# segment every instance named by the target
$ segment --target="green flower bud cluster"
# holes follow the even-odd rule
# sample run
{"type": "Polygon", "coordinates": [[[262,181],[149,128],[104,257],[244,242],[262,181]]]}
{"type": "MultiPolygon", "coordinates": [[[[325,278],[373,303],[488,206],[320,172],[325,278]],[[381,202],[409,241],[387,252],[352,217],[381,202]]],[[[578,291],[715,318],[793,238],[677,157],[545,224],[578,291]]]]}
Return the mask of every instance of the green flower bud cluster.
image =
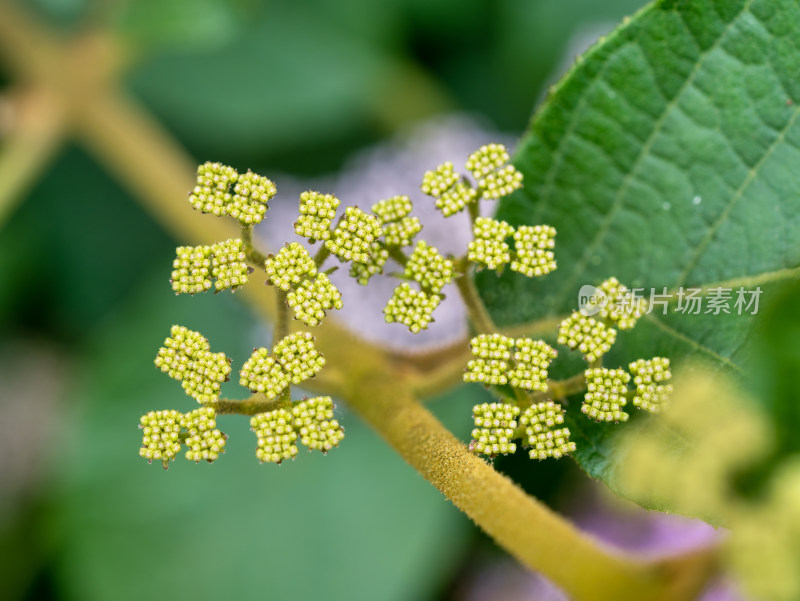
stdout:
{"type": "Polygon", "coordinates": [[[305,400],[292,406],[292,412],[294,428],[299,434],[301,442],[311,450],[318,450],[324,453],[337,446],[344,437],[344,430],[334,418],[334,406],[331,397],[324,396],[305,400]]]}
{"type": "Polygon", "coordinates": [[[427,327],[432,318],[432,313],[441,301],[441,297],[436,294],[430,294],[412,289],[408,283],[403,283],[395,289],[384,310],[384,316],[387,323],[397,322],[406,325],[412,333],[417,333],[427,327]]]}
{"type": "Polygon", "coordinates": [[[597,421],[616,422],[627,421],[629,416],[622,409],[627,403],[626,395],[628,382],[632,376],[622,369],[593,368],[585,371],[587,390],[581,411],[588,416],[597,421]]]}
{"type": "Polygon", "coordinates": [[[308,239],[313,243],[317,240],[328,240],[331,234],[330,228],[340,201],[335,196],[307,190],[300,195],[299,219],[294,225],[297,234],[308,239]]]}
{"type": "Polygon", "coordinates": [[[560,404],[551,401],[547,401],[531,405],[523,412],[520,418],[520,423],[525,429],[526,442],[530,448],[529,455],[531,459],[543,460],[549,457],[558,459],[576,450],[576,443],[569,441],[570,433],[569,428],[554,428],[564,422],[564,411],[560,404]]]}
{"type": "Polygon", "coordinates": [[[557,356],[557,352],[543,341],[524,338],[514,339],[498,334],[483,334],[472,339],[470,343],[471,351],[476,359],[469,361],[463,378],[465,382],[478,382],[488,386],[495,386],[509,384],[514,387],[529,390],[546,391],[549,363],[557,356]],[[511,363],[512,350],[514,348],[513,363],[511,363]]]}
{"type": "Polygon", "coordinates": [[[477,189],[465,182],[459,174],[455,173],[452,162],[447,162],[424,174],[421,188],[422,192],[436,199],[435,206],[447,217],[459,212],[479,198],[494,199],[502,198],[522,186],[523,175],[511,165],[507,165],[510,156],[502,144],[488,144],[469,155],[465,167],[472,173],[477,185],[477,189]]]}
{"type": "Polygon", "coordinates": [[[293,426],[293,415],[286,409],[280,408],[269,412],[257,414],[251,418],[250,424],[257,437],[256,457],[262,462],[270,462],[279,464],[285,459],[293,459],[298,453],[296,442],[298,435],[293,426]]]}
{"type": "Polygon", "coordinates": [[[139,454],[150,462],[154,460],[161,460],[165,469],[169,468],[167,463],[174,458],[180,451],[180,426],[179,421],[182,416],[177,410],[163,410],[161,411],[152,411],[141,417],[139,426],[143,431],[143,439],[139,454]]]}
{"type": "Polygon", "coordinates": [[[504,145],[492,143],[483,146],[469,156],[466,164],[467,168],[475,178],[482,197],[488,199],[499,199],[509,194],[522,186],[523,175],[512,165],[506,165],[510,157],[504,145]]]}
{"type": "Polygon", "coordinates": [[[290,409],[280,408],[268,412],[255,415],[251,420],[251,429],[256,433],[257,439],[256,457],[262,462],[280,463],[285,459],[294,458],[299,451],[296,442],[299,437],[301,441],[310,450],[318,450],[324,453],[337,446],[344,437],[344,430],[334,417],[334,406],[331,397],[316,397],[294,404],[290,409]]]}
{"type": "Polygon", "coordinates": [[[139,454],[150,462],[155,459],[160,459],[165,469],[180,451],[182,437],[188,449],[185,455],[188,460],[198,462],[203,459],[211,463],[218,458],[220,453],[224,452],[227,436],[216,429],[216,413],[213,407],[204,406],[186,414],[173,410],[152,411],[141,417],[139,426],[143,433],[143,439],[139,454]],[[186,430],[186,436],[181,436],[181,430],[186,430]]]}
{"type": "Polygon", "coordinates": [[[216,279],[215,286],[216,292],[228,288],[235,289],[247,282],[250,269],[247,264],[247,260],[242,239],[230,239],[223,242],[216,243],[211,247],[212,265],[212,276],[216,279]]]}
{"type": "Polygon", "coordinates": [[[314,261],[304,246],[296,242],[287,244],[275,255],[270,255],[265,262],[265,270],[267,274],[269,283],[284,291],[288,291],[292,287],[297,285],[307,276],[315,275],[317,270],[314,261]]]}
{"type": "Polygon", "coordinates": [[[157,367],[174,379],[181,381],[184,391],[201,403],[211,403],[218,399],[222,381],[227,381],[231,370],[229,361],[223,353],[211,353],[209,342],[198,332],[192,331],[182,326],[175,325],[171,329],[171,334],[164,342],[164,346],[159,349],[155,362],[157,367]]]}
{"type": "Polygon", "coordinates": [[[519,272],[528,277],[532,277],[545,275],[556,269],[556,263],[552,249],[554,248],[556,231],[551,225],[538,225],[536,226],[519,226],[514,233],[516,257],[512,261],[510,267],[513,271],[519,272]]]}
{"type": "Polygon", "coordinates": [[[291,383],[298,384],[316,375],[325,364],[325,359],[315,348],[312,335],[307,332],[298,332],[282,339],[272,349],[273,356],[264,348],[255,349],[240,371],[240,384],[255,392],[263,393],[268,399],[276,398],[291,383]]]}
{"type": "Polygon", "coordinates": [[[290,378],[278,361],[269,355],[269,351],[263,347],[254,350],[240,371],[240,385],[247,387],[253,392],[259,392],[269,399],[277,397],[291,382],[290,378]]]}
{"type": "Polygon", "coordinates": [[[574,350],[578,349],[587,361],[594,362],[607,352],[615,342],[617,333],[615,329],[607,327],[601,322],[575,311],[568,318],[561,322],[558,334],[558,343],[565,345],[574,350]]]}
{"type": "Polygon", "coordinates": [[[213,407],[205,406],[180,416],[180,426],[189,433],[184,443],[190,448],[186,453],[186,459],[197,462],[205,460],[210,463],[219,458],[219,453],[224,452],[227,436],[216,429],[216,413],[213,407]]]}
{"type": "Polygon", "coordinates": [[[533,340],[526,337],[515,340],[514,367],[508,374],[509,382],[512,387],[533,391],[545,392],[548,388],[547,382],[548,370],[551,361],[557,357],[557,351],[541,340],[533,340]]]}
{"type": "Polygon", "coordinates": [[[446,162],[434,170],[425,172],[421,187],[422,192],[435,198],[435,205],[446,218],[461,211],[469,204],[477,200],[478,195],[476,190],[461,180],[460,176],[454,172],[454,168],[452,162],[446,162]]]}
{"type": "Polygon", "coordinates": [[[171,276],[172,289],[178,294],[185,293],[192,294],[207,291],[212,285],[212,277],[216,278],[215,289],[219,291],[229,287],[234,289],[246,283],[251,270],[247,265],[242,241],[238,239],[232,239],[210,246],[181,246],[176,249],[176,258],[173,262],[173,270],[171,276]]]}
{"type": "Polygon", "coordinates": [[[437,295],[445,285],[452,282],[454,269],[452,261],[444,258],[438,251],[436,247],[430,246],[424,241],[419,241],[405,266],[404,275],[419,282],[424,291],[437,295]]]}
{"type": "Polygon", "coordinates": [[[295,288],[289,291],[287,295],[287,302],[294,311],[295,317],[310,326],[317,326],[326,315],[326,310],[342,308],[343,304],[340,292],[325,273],[319,273],[312,279],[305,279],[295,288]]]}
{"type": "Polygon", "coordinates": [[[325,242],[326,249],[344,261],[351,261],[357,263],[368,263],[371,244],[383,234],[380,221],[374,216],[364,212],[356,207],[347,207],[344,217],[333,231],[330,238],[325,242]]]}
{"type": "Polygon", "coordinates": [[[672,385],[664,383],[671,379],[670,362],[668,358],[655,357],[649,360],[640,359],[629,364],[629,368],[636,386],[636,391],[632,404],[641,409],[655,413],[660,411],[673,391],[672,385]]]}
{"type": "Polygon", "coordinates": [[[516,444],[511,441],[514,437],[517,426],[517,418],[520,413],[520,409],[514,405],[503,403],[485,403],[473,407],[473,419],[476,427],[472,432],[472,440],[469,446],[470,451],[476,454],[483,454],[493,457],[499,454],[513,454],[516,450],[516,444]]]}
{"type": "Polygon", "coordinates": [[[621,284],[615,277],[611,277],[602,283],[599,287],[605,294],[608,300],[607,304],[600,309],[600,315],[614,323],[616,327],[623,330],[632,329],[640,317],[646,313],[647,306],[644,300],[633,295],[628,288],[621,284]]]}
{"type": "Polygon", "coordinates": [[[499,221],[485,217],[478,217],[473,225],[474,240],[468,244],[468,260],[480,263],[493,270],[504,264],[509,263],[511,259],[509,246],[504,240],[514,233],[514,228],[504,221],[499,221]]]}
{"type": "Polygon", "coordinates": [[[267,208],[267,203],[277,192],[275,184],[267,178],[248,171],[247,173],[240,175],[234,187],[234,195],[228,210],[229,215],[239,220],[242,225],[247,226],[261,222],[265,215],[267,208]]]}
{"type": "Polygon", "coordinates": [[[176,294],[185,293],[193,294],[206,291],[213,285],[210,277],[211,259],[211,247],[207,246],[181,246],[176,248],[176,258],[173,262],[173,270],[171,276],[171,285],[176,294]]]}
{"type": "Polygon", "coordinates": [[[505,385],[508,381],[509,361],[511,357],[511,350],[514,345],[514,339],[498,334],[483,334],[473,338],[470,342],[471,353],[477,358],[469,362],[463,377],[465,382],[478,382],[487,386],[494,385],[505,385]]]}
{"type": "Polygon", "coordinates": [[[318,273],[314,260],[300,243],[292,243],[287,245],[276,255],[270,255],[265,262],[265,270],[268,276],[268,282],[289,293],[286,298],[289,305],[294,311],[295,317],[310,326],[316,326],[322,321],[328,309],[341,309],[343,305],[340,292],[325,273],[318,273]]]}
{"type": "Polygon", "coordinates": [[[388,199],[380,201],[372,206],[372,212],[377,215],[382,225],[385,245],[403,247],[410,245],[413,239],[423,228],[419,218],[408,216],[413,206],[408,196],[395,196],[388,199]]]}
{"type": "Polygon", "coordinates": [[[267,208],[267,202],[276,194],[276,187],[270,180],[249,171],[240,176],[234,168],[217,163],[207,162],[198,167],[196,185],[188,198],[194,208],[205,213],[212,213],[218,216],[229,215],[239,220],[241,224],[246,226],[258,223],[263,219],[267,208]],[[230,194],[232,184],[234,193],[230,194]]]}
{"type": "Polygon", "coordinates": [[[372,205],[371,210],[378,218],[382,224],[398,221],[409,215],[413,208],[413,204],[408,196],[404,195],[397,195],[378,202],[372,205]]]}
{"type": "MultiPolygon", "coordinates": [[[[360,285],[367,285],[372,276],[383,273],[383,269],[389,257],[389,252],[377,242],[373,242],[370,246],[369,260],[365,263],[351,263],[350,276],[356,279],[360,285]]],[[[387,231],[385,225],[384,230],[385,236],[387,231]]]]}
{"type": "Polygon", "coordinates": [[[284,369],[289,375],[292,383],[299,384],[315,376],[324,366],[326,362],[324,358],[317,350],[314,344],[314,337],[308,332],[298,332],[282,338],[273,348],[273,352],[284,369]]]}

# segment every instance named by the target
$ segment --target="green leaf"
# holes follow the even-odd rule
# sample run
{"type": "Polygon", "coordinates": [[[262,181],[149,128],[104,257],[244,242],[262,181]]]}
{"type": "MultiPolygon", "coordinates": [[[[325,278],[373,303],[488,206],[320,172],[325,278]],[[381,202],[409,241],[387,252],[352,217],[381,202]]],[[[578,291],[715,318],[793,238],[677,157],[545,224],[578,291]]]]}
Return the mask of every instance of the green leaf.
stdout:
{"type": "MultiPolygon", "coordinates": [[[[509,272],[499,278],[488,272],[477,277],[482,296],[499,325],[521,324],[564,315],[577,308],[579,287],[599,283],[612,275],[628,286],[650,290],[722,286],[729,289],[762,287],[762,304],[777,288],[778,283],[800,276],[800,78],[800,6],[795,0],[666,0],[650,5],[589,51],[555,88],[536,115],[519,148],[514,162],[525,175],[525,188],[502,202],[497,215],[513,224],[551,224],[558,230],[556,256],[559,267],[552,275],[531,280],[509,272]]],[[[698,357],[740,373],[754,351],[749,341],[753,316],[737,314],[732,300],[729,315],[682,315],[673,304],[664,316],[659,306],[631,332],[621,332],[614,349],[604,359],[608,367],[624,366],[636,358],[663,355],[676,360],[698,357]]],[[[571,401],[567,419],[579,446],[575,459],[591,475],[616,488],[612,455],[624,426],[596,424],[581,417],[578,397],[571,401]]]]}

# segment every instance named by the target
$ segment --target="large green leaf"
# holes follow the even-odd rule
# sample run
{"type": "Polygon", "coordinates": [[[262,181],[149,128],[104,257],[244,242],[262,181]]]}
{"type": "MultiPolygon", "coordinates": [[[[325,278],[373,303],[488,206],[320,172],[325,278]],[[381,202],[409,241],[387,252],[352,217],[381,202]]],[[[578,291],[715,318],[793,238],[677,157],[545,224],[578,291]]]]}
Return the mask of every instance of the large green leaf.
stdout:
{"type": "MultiPolygon", "coordinates": [[[[672,290],[684,286],[763,287],[763,303],[780,283],[800,274],[800,78],[800,5],[794,0],[666,0],[650,5],[593,48],[552,91],[520,144],[515,161],[525,177],[525,188],[502,202],[498,216],[514,224],[549,223],[557,228],[557,272],[534,281],[509,272],[498,279],[491,273],[481,274],[477,283],[495,319],[504,326],[564,315],[577,308],[579,288],[614,275],[629,286],[672,290]]],[[[630,333],[622,333],[604,364],[624,367],[629,360],[661,354],[677,359],[698,356],[740,373],[749,360],[752,316],[737,315],[731,302],[731,315],[687,315],[658,308],[630,333]]],[[[579,447],[576,458],[587,472],[615,487],[613,453],[622,426],[596,424],[583,418],[577,408],[579,397],[570,406],[568,419],[579,447]]],[[[567,372],[563,360],[555,371],[567,372]]]]}

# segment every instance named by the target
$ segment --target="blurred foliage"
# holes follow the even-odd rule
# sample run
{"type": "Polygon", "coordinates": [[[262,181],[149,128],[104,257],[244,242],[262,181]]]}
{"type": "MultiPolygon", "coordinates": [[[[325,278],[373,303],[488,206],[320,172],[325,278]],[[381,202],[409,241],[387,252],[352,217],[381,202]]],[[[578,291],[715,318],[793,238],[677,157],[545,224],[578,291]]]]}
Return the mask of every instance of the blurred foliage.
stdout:
{"type": "MultiPolygon", "coordinates": [[[[345,413],[347,444],[326,459],[312,454],[281,468],[260,467],[252,457],[252,441],[245,418],[229,417],[219,423],[231,436],[225,469],[177,464],[166,473],[138,458],[137,416],[183,394],[150,365],[155,349],[175,320],[200,329],[232,357],[245,358],[255,339],[253,317],[229,297],[175,299],[166,284],[174,244],[124,189],[78,146],[68,146],[0,230],[0,344],[31,336],[59,344],[76,365],[71,392],[62,402],[62,438],[52,443],[53,463],[36,499],[27,499],[1,528],[0,562],[18,578],[0,582],[0,598],[106,599],[112,597],[275,598],[434,599],[453,576],[474,532],[468,522],[361,424],[345,413]]],[[[390,0],[383,2],[316,0],[300,4],[254,0],[111,0],[27,0],[21,3],[67,34],[92,25],[112,28],[130,45],[132,61],[124,84],[198,160],[213,158],[268,173],[283,169],[298,174],[317,174],[338,168],[351,153],[421,118],[452,111],[474,112],[498,129],[522,133],[534,105],[568,59],[564,54],[637,9],[642,1],[390,0]]],[[[569,462],[535,465],[512,458],[496,464],[541,498],[555,498],[575,473],[569,462]]],[[[467,433],[477,388],[465,386],[431,406],[456,433],[467,433]]],[[[14,84],[7,73],[0,73],[2,85],[14,84]]]]}

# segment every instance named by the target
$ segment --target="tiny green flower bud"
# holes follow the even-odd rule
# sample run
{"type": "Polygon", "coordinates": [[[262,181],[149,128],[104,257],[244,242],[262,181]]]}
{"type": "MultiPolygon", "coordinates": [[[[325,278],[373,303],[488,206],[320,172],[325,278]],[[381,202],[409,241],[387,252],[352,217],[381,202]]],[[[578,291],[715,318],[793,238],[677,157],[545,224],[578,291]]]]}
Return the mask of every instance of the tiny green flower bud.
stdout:
{"type": "Polygon", "coordinates": [[[547,379],[550,362],[557,356],[557,351],[541,340],[533,340],[526,338],[516,339],[516,347],[514,355],[515,366],[509,373],[509,382],[512,387],[520,388],[532,391],[536,390],[543,392],[548,391],[547,379]]]}
{"type": "Polygon", "coordinates": [[[339,199],[332,195],[324,195],[318,192],[308,191],[300,194],[300,206],[299,211],[300,215],[295,225],[295,231],[298,235],[306,238],[313,242],[317,240],[328,240],[331,234],[330,227],[335,216],[336,210],[340,203],[339,199]]]}
{"type": "Polygon", "coordinates": [[[411,332],[416,333],[427,328],[434,310],[441,301],[441,296],[434,294],[430,294],[412,289],[406,282],[395,289],[393,294],[384,309],[385,320],[387,323],[398,322],[407,326],[411,332]]]}
{"type": "Polygon", "coordinates": [[[227,215],[228,205],[231,201],[230,187],[238,177],[236,170],[228,166],[213,162],[207,162],[197,167],[197,181],[195,187],[189,196],[189,201],[194,208],[204,213],[212,213],[218,216],[227,215]]]}
{"type": "Polygon", "coordinates": [[[329,251],[344,261],[350,261],[358,263],[368,263],[370,248],[372,243],[383,234],[380,222],[377,218],[360,210],[356,207],[347,207],[344,217],[334,230],[325,245],[329,251]]]}
{"type": "Polygon", "coordinates": [[[253,392],[261,393],[268,399],[276,398],[291,382],[291,377],[277,360],[269,356],[269,351],[264,348],[257,348],[243,366],[240,372],[240,384],[248,388],[253,392]]]}
{"type": "Polygon", "coordinates": [[[471,172],[477,181],[478,187],[483,197],[489,199],[499,199],[522,187],[522,174],[511,165],[505,165],[509,159],[508,153],[503,145],[494,143],[483,146],[469,156],[466,165],[467,169],[471,172]]]}
{"type": "Polygon", "coordinates": [[[227,206],[227,213],[232,217],[238,219],[243,226],[248,226],[261,222],[267,210],[267,203],[277,192],[275,184],[267,178],[248,171],[247,173],[239,176],[234,186],[234,194],[231,202],[227,206]]]}
{"type": "Polygon", "coordinates": [[[286,409],[280,408],[269,412],[257,414],[251,418],[251,428],[257,436],[257,442],[256,455],[260,462],[269,462],[279,464],[285,459],[293,459],[298,453],[296,442],[298,434],[293,425],[293,415],[286,409]]]}
{"type": "Polygon", "coordinates": [[[561,323],[558,334],[558,343],[569,346],[573,350],[578,349],[587,361],[594,362],[607,352],[615,342],[617,333],[615,329],[607,327],[601,323],[576,311],[561,323]]]}
{"type": "Polygon", "coordinates": [[[207,246],[181,246],[176,249],[176,258],[173,262],[173,269],[171,277],[171,285],[176,294],[187,293],[192,294],[202,292],[209,289],[212,285],[210,269],[211,265],[211,247],[207,246]]]}
{"type": "Polygon", "coordinates": [[[404,275],[419,282],[423,289],[438,294],[444,286],[452,281],[454,268],[452,261],[444,258],[435,247],[429,245],[424,241],[419,241],[405,267],[404,275]]]}
{"type": "Polygon", "coordinates": [[[334,407],[331,397],[325,396],[308,399],[296,404],[292,407],[293,425],[295,430],[299,435],[302,443],[311,450],[318,450],[324,453],[337,446],[344,437],[344,430],[334,418],[334,407]]]}
{"type": "Polygon", "coordinates": [[[292,383],[298,384],[315,376],[322,368],[326,362],[324,358],[316,349],[313,336],[307,332],[298,332],[285,337],[278,342],[273,348],[273,353],[276,358],[290,378],[292,383]]]}
{"type": "Polygon", "coordinates": [[[621,369],[593,368],[585,371],[587,386],[587,390],[581,409],[583,413],[597,421],[628,421],[628,414],[621,409],[627,404],[626,394],[627,390],[627,384],[630,380],[630,374],[621,369]]]}
{"type": "Polygon", "coordinates": [[[667,401],[673,390],[672,384],[664,384],[671,379],[670,362],[668,358],[655,357],[649,360],[640,359],[629,364],[629,369],[633,377],[633,381],[637,388],[632,402],[635,407],[654,413],[659,412],[667,401]]]}
{"type": "Polygon", "coordinates": [[[473,407],[473,419],[476,427],[472,432],[472,440],[468,449],[475,454],[483,454],[493,457],[500,454],[513,454],[516,450],[516,444],[511,442],[514,437],[517,426],[517,419],[520,413],[520,409],[514,405],[503,403],[485,403],[473,407]]]}
{"type": "Polygon", "coordinates": [[[525,428],[526,442],[529,447],[529,455],[531,459],[543,460],[549,457],[558,459],[576,450],[576,443],[569,441],[570,433],[569,428],[556,428],[556,426],[564,423],[564,411],[560,404],[551,401],[547,401],[531,405],[525,410],[519,420],[521,425],[525,428]]]}
{"type": "Polygon", "coordinates": [[[477,191],[467,184],[460,180],[460,176],[454,172],[452,162],[447,162],[437,167],[434,171],[428,171],[424,174],[421,189],[423,193],[436,198],[435,207],[441,211],[444,216],[448,217],[463,210],[467,205],[477,199],[477,191]]]}
{"type": "Polygon", "coordinates": [[[185,456],[188,460],[198,462],[204,459],[210,463],[219,458],[219,454],[224,452],[227,436],[216,428],[216,413],[213,407],[201,407],[180,417],[180,426],[187,431],[188,435],[185,442],[188,449],[185,456]]]}
{"type": "Polygon", "coordinates": [[[478,217],[473,226],[474,240],[468,244],[468,260],[485,265],[491,269],[495,269],[499,266],[510,262],[510,248],[504,240],[514,233],[514,228],[504,221],[498,221],[490,218],[478,217]]]}
{"type": "Polygon", "coordinates": [[[302,245],[295,241],[286,245],[275,255],[270,255],[265,262],[265,270],[267,274],[269,283],[284,291],[288,291],[292,287],[300,283],[305,277],[316,274],[317,270],[313,259],[302,245]]]}
{"type": "Polygon", "coordinates": [[[554,245],[555,228],[545,225],[537,226],[519,226],[514,233],[516,259],[511,262],[510,268],[529,277],[545,275],[556,269],[556,263],[552,249],[554,245]]]}
{"type": "Polygon", "coordinates": [[[142,446],[139,452],[140,456],[147,459],[151,464],[153,460],[161,460],[164,468],[168,469],[168,464],[180,451],[180,421],[182,416],[177,410],[163,410],[161,411],[152,411],[141,417],[139,427],[143,432],[142,446]]]}
{"type": "Polygon", "coordinates": [[[319,324],[326,314],[326,310],[333,309],[341,309],[343,305],[340,292],[325,273],[319,273],[312,279],[304,279],[298,286],[287,293],[287,302],[293,308],[296,318],[311,326],[315,326],[319,324]]]}
{"type": "Polygon", "coordinates": [[[367,285],[372,276],[383,273],[383,269],[389,257],[389,252],[378,243],[374,241],[370,246],[369,260],[365,263],[351,263],[350,276],[356,279],[360,285],[367,285]]]}
{"type": "Polygon", "coordinates": [[[608,300],[605,306],[601,307],[600,314],[603,318],[613,321],[617,327],[624,330],[633,328],[640,317],[646,313],[647,306],[644,300],[633,295],[628,288],[621,284],[616,278],[612,277],[603,282],[599,287],[605,294],[608,300]]]}
{"type": "Polygon", "coordinates": [[[215,286],[216,292],[230,287],[234,290],[248,281],[249,270],[242,240],[238,239],[230,239],[223,242],[216,243],[211,247],[212,261],[212,275],[216,279],[215,286]]]}
{"type": "Polygon", "coordinates": [[[398,195],[375,203],[371,208],[372,212],[378,217],[382,224],[399,221],[411,212],[413,205],[409,197],[404,195],[398,195]]]}

